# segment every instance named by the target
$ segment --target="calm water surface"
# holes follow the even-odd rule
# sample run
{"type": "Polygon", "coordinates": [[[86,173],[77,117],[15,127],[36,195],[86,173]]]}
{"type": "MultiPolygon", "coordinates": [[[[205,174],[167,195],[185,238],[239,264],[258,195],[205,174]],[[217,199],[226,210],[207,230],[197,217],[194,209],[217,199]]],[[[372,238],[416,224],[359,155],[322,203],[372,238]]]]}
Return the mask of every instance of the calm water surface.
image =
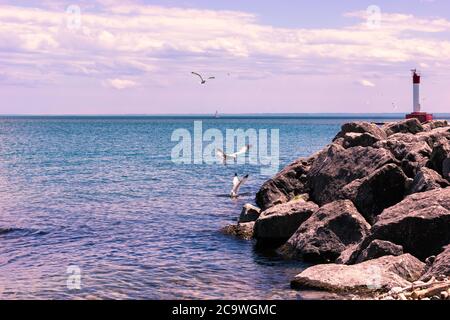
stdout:
{"type": "MultiPolygon", "coordinates": [[[[314,293],[299,293],[289,289],[289,280],[306,267],[302,263],[283,261],[272,254],[256,252],[252,243],[224,236],[217,230],[236,220],[244,203],[253,202],[255,193],[267,177],[261,176],[259,167],[247,165],[176,165],[170,160],[171,149],[177,144],[169,139],[176,128],[193,129],[194,118],[111,117],[2,117],[0,123],[0,298],[67,299],[85,298],[122,299],[173,299],[192,298],[225,299],[297,299],[314,297],[314,293]],[[231,179],[235,172],[251,174],[249,182],[241,191],[248,195],[234,201],[224,196],[229,193],[231,179]],[[66,286],[68,265],[81,268],[81,290],[69,290],[66,286]]],[[[280,130],[281,164],[286,165],[298,157],[308,155],[327,145],[345,119],[326,119],[238,118],[203,119],[203,128],[234,129],[263,128],[280,130]]]]}

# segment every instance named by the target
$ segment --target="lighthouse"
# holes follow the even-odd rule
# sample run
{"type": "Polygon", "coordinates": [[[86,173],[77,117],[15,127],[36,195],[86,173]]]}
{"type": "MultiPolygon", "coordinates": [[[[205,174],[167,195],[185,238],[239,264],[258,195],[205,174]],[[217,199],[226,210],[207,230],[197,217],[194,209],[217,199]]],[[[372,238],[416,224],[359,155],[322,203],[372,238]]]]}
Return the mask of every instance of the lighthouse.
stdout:
{"type": "Polygon", "coordinates": [[[420,97],[420,84],[421,78],[420,74],[417,73],[417,70],[412,70],[413,74],[413,111],[414,113],[418,113],[421,112],[420,97]]]}
{"type": "Polygon", "coordinates": [[[421,76],[419,72],[415,69],[412,70],[413,84],[413,112],[410,114],[406,115],[407,120],[408,119],[415,118],[419,120],[421,123],[433,120],[433,115],[425,112],[422,112],[421,108],[420,97],[420,92],[421,76]]]}

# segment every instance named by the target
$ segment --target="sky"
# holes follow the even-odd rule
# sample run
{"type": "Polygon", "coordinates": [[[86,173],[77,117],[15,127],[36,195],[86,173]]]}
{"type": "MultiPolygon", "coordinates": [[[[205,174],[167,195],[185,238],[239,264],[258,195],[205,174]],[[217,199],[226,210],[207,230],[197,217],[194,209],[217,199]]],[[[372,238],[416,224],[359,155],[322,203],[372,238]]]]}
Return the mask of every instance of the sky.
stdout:
{"type": "Polygon", "coordinates": [[[248,113],[361,113],[410,112],[412,108],[412,83],[410,70],[417,67],[422,74],[421,102],[425,111],[450,113],[450,0],[379,0],[315,1],[199,0],[135,1],[131,0],[63,1],[0,1],[0,114],[177,114],[248,113]],[[216,78],[201,85],[191,71],[216,78]]]}

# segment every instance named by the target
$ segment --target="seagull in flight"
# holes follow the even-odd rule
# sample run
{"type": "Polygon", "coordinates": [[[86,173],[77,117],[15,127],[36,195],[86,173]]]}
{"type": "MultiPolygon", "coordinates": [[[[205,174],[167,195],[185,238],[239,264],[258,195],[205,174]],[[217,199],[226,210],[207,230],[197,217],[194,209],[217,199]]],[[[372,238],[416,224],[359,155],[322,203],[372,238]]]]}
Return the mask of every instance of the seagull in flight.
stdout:
{"type": "Polygon", "coordinates": [[[233,187],[230,193],[230,197],[233,198],[237,198],[239,195],[239,190],[244,183],[248,180],[249,176],[248,174],[246,175],[242,178],[241,179],[239,178],[237,173],[236,173],[233,179],[233,187]]]}
{"type": "MultiPolygon", "coordinates": [[[[207,81],[198,73],[194,72],[192,72],[192,74],[198,76],[200,79],[201,80],[201,84],[206,84],[207,81]]],[[[210,80],[215,79],[215,77],[210,77],[206,80],[210,80]]]]}
{"type": "Polygon", "coordinates": [[[217,155],[222,161],[224,165],[227,165],[227,160],[230,159],[237,159],[237,158],[239,155],[247,153],[250,150],[251,146],[252,145],[247,145],[243,147],[237,152],[232,154],[228,154],[224,153],[224,151],[220,149],[217,149],[216,153],[217,155]]]}

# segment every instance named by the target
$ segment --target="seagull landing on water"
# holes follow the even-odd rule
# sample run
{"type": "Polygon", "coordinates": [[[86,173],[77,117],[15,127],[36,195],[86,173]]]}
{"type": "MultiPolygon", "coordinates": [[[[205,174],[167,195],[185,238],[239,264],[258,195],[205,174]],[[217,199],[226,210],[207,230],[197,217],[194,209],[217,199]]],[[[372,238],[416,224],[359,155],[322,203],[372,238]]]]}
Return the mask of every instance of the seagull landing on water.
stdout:
{"type": "MultiPolygon", "coordinates": [[[[206,84],[207,81],[198,73],[194,72],[192,72],[192,74],[198,76],[200,78],[201,82],[201,84],[206,84]]],[[[214,77],[211,77],[207,78],[207,80],[211,80],[216,78],[214,77]]]]}
{"type": "Polygon", "coordinates": [[[252,145],[247,145],[243,147],[237,152],[232,154],[228,154],[224,153],[224,151],[218,148],[216,153],[218,157],[222,160],[224,165],[227,165],[227,160],[230,159],[237,159],[237,158],[239,155],[247,153],[250,150],[251,146],[252,145]]]}
{"type": "Polygon", "coordinates": [[[242,178],[240,180],[237,174],[236,172],[234,179],[233,177],[233,187],[230,193],[230,197],[233,198],[237,198],[239,195],[239,191],[241,186],[248,180],[249,176],[248,174],[242,178]]]}

